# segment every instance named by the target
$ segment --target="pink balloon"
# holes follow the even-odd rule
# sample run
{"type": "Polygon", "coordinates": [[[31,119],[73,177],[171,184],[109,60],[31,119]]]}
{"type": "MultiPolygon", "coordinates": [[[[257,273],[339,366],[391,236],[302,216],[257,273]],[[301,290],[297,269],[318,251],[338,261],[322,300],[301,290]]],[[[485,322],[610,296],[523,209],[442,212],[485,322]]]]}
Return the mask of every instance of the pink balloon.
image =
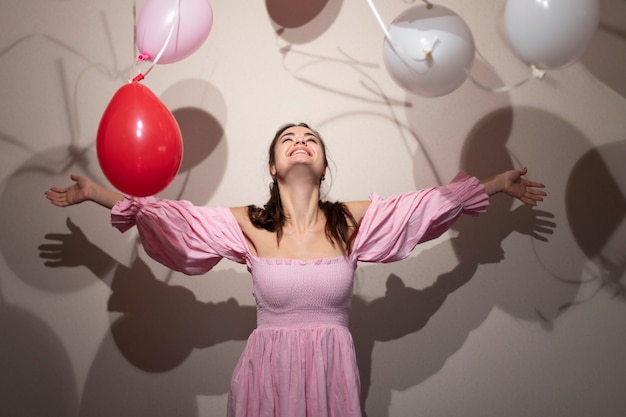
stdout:
{"type": "Polygon", "coordinates": [[[148,0],[143,7],[136,24],[136,40],[139,52],[153,62],[166,44],[168,45],[156,63],[163,64],[175,62],[185,58],[197,50],[207,38],[211,30],[213,21],[213,13],[209,0],[148,0]],[[171,38],[167,40],[171,32],[171,38]]]}

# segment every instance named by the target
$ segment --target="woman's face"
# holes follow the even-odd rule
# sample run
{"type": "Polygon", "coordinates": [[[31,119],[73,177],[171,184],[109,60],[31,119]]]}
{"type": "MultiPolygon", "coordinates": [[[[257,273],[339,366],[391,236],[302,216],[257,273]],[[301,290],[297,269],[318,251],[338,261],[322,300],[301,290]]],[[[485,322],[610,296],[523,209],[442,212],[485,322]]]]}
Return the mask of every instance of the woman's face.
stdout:
{"type": "Polygon", "coordinates": [[[295,170],[300,170],[304,168],[321,181],[327,165],[326,161],[324,144],[314,131],[304,126],[292,126],[283,131],[278,137],[274,149],[274,161],[270,167],[270,171],[273,177],[283,177],[295,170]]]}

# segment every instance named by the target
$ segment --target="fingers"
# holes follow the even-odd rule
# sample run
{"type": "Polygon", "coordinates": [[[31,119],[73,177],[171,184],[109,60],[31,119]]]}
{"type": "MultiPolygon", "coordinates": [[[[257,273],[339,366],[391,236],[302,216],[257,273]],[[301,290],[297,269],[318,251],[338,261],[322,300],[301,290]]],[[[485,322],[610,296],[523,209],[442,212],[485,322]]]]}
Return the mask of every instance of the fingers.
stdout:
{"type": "Polygon", "coordinates": [[[539,196],[546,196],[547,194],[546,192],[540,189],[535,189],[537,188],[527,186],[526,189],[526,191],[527,193],[539,196]]]}
{"type": "Polygon", "coordinates": [[[538,188],[545,188],[545,184],[539,182],[531,181],[526,180],[527,185],[531,187],[538,188]]]}
{"type": "Polygon", "coordinates": [[[543,200],[543,195],[544,197],[546,193],[533,190],[526,190],[526,191],[522,197],[520,198],[522,202],[529,205],[536,206],[538,202],[542,202],[543,200]]]}
{"type": "Polygon", "coordinates": [[[537,201],[533,199],[526,197],[522,197],[520,200],[524,203],[531,206],[537,206],[537,201]]]}
{"type": "MultiPolygon", "coordinates": [[[[52,204],[60,207],[64,207],[69,205],[67,198],[67,194],[70,189],[76,185],[72,185],[68,187],[64,187],[52,186],[49,190],[45,192],[46,197],[50,200],[52,204]]],[[[79,180],[79,175],[74,174],[70,174],[71,180],[75,182],[79,180]]]]}
{"type": "Polygon", "coordinates": [[[66,224],[68,228],[72,233],[76,233],[81,232],[81,229],[72,221],[70,217],[69,216],[66,220],[66,224]]]}
{"type": "MultiPolygon", "coordinates": [[[[545,184],[535,181],[523,180],[524,188],[524,195],[522,199],[523,202],[530,205],[535,206],[537,205],[537,202],[541,202],[545,199],[542,198],[548,195],[546,192],[542,190],[545,186],[545,184]]],[[[527,168],[523,168],[524,174],[527,172],[527,168]]]]}
{"type": "Polygon", "coordinates": [[[51,245],[42,245],[40,248],[40,255],[39,253],[40,258],[47,259],[57,259],[62,256],[62,247],[59,246],[61,245],[56,245],[56,247],[55,247],[51,245]]]}
{"type": "Polygon", "coordinates": [[[46,197],[53,205],[61,207],[65,207],[65,206],[69,205],[67,201],[67,197],[65,193],[61,193],[54,191],[49,191],[45,193],[46,197]]]}
{"type": "MultiPolygon", "coordinates": [[[[55,233],[45,234],[45,239],[53,241],[57,241],[61,243],[65,242],[68,236],[67,234],[55,233]]],[[[59,246],[59,243],[56,243],[52,244],[43,244],[39,246],[39,249],[42,250],[53,248],[59,246]]]]}
{"type": "Polygon", "coordinates": [[[543,201],[543,197],[545,194],[546,193],[536,191],[534,190],[527,190],[526,194],[527,198],[529,198],[533,199],[537,201],[543,201]]]}
{"type": "Polygon", "coordinates": [[[530,235],[531,237],[535,239],[543,242],[547,242],[549,241],[548,238],[538,233],[534,232],[533,231],[530,235]]]}
{"type": "MultiPolygon", "coordinates": [[[[525,182],[527,186],[538,188],[545,188],[545,184],[544,184],[540,182],[532,181],[525,179],[521,179],[525,182]]],[[[528,168],[525,167],[517,171],[520,173],[520,176],[526,175],[528,172],[528,168]]]]}

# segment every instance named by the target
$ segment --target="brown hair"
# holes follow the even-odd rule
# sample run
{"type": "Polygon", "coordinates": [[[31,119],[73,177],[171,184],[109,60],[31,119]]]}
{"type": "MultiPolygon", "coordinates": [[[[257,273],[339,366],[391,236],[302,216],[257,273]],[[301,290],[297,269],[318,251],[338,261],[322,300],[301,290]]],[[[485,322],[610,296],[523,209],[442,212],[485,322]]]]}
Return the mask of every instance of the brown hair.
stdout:
{"type": "MultiPolygon", "coordinates": [[[[356,229],[357,223],[354,217],[342,202],[332,202],[319,200],[318,205],[326,217],[325,233],[327,238],[333,245],[339,241],[342,245],[345,254],[350,253],[353,235],[349,234],[350,225],[356,229]]],[[[255,227],[276,233],[279,244],[283,231],[283,227],[287,219],[282,206],[277,179],[274,179],[269,187],[270,195],[269,199],[262,208],[252,205],[247,206],[247,213],[251,222],[255,227]]],[[[324,166],[328,166],[325,143],[317,132],[312,129],[305,123],[286,124],[277,131],[270,145],[268,153],[268,167],[273,167],[275,160],[275,147],[281,135],[288,129],[295,126],[304,127],[312,131],[320,141],[324,156],[324,166]]]]}

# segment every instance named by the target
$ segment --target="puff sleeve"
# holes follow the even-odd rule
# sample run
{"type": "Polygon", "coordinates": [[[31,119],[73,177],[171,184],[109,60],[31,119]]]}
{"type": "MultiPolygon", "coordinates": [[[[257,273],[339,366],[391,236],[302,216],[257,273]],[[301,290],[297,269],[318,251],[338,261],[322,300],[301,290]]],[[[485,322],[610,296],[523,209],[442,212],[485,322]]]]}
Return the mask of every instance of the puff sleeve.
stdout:
{"type": "Polygon", "coordinates": [[[136,225],[143,246],[149,256],[171,269],[190,275],[198,275],[210,271],[223,257],[238,263],[246,263],[248,248],[239,225],[229,209],[222,207],[205,207],[195,206],[187,201],[166,200],[153,197],[142,197],[140,198],[126,198],[115,205],[111,212],[111,224],[123,233],[136,225]]]}
{"type": "Polygon", "coordinates": [[[408,257],[417,244],[436,238],[448,230],[457,218],[462,214],[476,215],[486,210],[489,200],[484,187],[477,178],[469,176],[462,170],[448,185],[411,192],[384,200],[374,193],[370,196],[371,202],[359,227],[353,246],[352,255],[357,261],[368,262],[392,262],[408,257]]]}

